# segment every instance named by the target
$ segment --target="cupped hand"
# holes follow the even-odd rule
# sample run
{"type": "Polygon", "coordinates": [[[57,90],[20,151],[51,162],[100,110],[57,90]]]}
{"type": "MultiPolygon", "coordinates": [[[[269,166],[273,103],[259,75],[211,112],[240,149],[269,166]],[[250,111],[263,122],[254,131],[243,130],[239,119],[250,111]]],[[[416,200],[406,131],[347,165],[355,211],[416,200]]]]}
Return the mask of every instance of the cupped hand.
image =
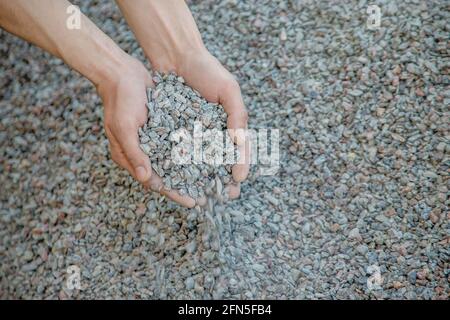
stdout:
{"type": "Polygon", "coordinates": [[[232,169],[232,175],[235,182],[228,186],[229,193],[229,197],[233,199],[238,197],[240,193],[240,183],[247,178],[249,172],[250,154],[249,142],[245,134],[245,128],[247,130],[248,114],[243,101],[239,85],[233,76],[224,68],[220,62],[205,49],[194,51],[184,54],[177,68],[177,73],[183,77],[188,85],[195,89],[208,101],[221,104],[228,116],[227,125],[231,138],[238,146],[241,157],[239,163],[235,164],[232,169]]]}
{"type": "Polygon", "coordinates": [[[110,79],[98,85],[97,89],[104,103],[104,122],[106,134],[109,141],[110,150],[113,161],[126,170],[138,181],[146,187],[158,192],[186,207],[191,207],[195,206],[195,201],[188,196],[180,196],[177,191],[164,189],[162,180],[152,169],[150,161],[148,157],[141,149],[139,143],[138,128],[144,125],[147,119],[146,96],[146,88],[153,85],[150,74],[140,62],[131,58],[115,79],[110,79]]]}

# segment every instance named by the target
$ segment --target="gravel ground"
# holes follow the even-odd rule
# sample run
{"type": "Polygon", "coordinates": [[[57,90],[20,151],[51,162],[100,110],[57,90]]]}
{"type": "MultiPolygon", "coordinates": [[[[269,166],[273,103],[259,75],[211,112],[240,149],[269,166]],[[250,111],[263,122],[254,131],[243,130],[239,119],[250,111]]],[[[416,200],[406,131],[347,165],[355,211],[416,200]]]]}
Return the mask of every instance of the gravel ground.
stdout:
{"type": "MultiPolygon", "coordinates": [[[[57,59],[0,30],[0,263],[0,298],[148,298],[212,298],[449,299],[449,241],[449,109],[449,1],[374,1],[381,9],[382,21],[378,30],[367,30],[367,1],[234,1],[192,1],[190,5],[209,50],[238,78],[250,116],[250,128],[280,128],[280,169],[275,176],[259,176],[257,166],[243,185],[240,199],[216,208],[217,227],[212,230],[201,211],[183,209],[157,195],[147,193],[111,161],[102,124],[102,106],[92,85],[57,59]],[[66,288],[67,267],[74,265],[81,269],[81,291],[66,288]]],[[[143,55],[113,1],[83,1],[81,9],[124,49],[143,60],[143,55]]]]}

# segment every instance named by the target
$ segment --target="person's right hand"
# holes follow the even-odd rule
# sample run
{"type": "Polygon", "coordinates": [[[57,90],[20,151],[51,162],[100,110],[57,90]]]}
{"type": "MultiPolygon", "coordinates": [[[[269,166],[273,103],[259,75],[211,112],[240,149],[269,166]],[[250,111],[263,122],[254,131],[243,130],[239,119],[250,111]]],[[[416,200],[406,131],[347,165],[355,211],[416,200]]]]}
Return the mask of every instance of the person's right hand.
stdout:
{"type": "MultiPolygon", "coordinates": [[[[233,165],[232,172],[233,181],[225,188],[230,199],[237,198],[240,193],[240,182],[245,180],[249,172],[250,162],[250,142],[246,135],[247,121],[248,115],[243,101],[238,83],[230,73],[222,66],[220,62],[209,53],[203,43],[201,36],[194,19],[185,1],[143,0],[136,1],[116,0],[119,6],[151,64],[154,70],[165,73],[174,72],[184,78],[189,86],[195,89],[208,101],[220,103],[224,108],[228,116],[227,122],[228,132],[238,147],[241,155],[238,163],[233,165]]],[[[199,205],[206,202],[204,197],[197,200],[199,205]]]]}
{"type": "Polygon", "coordinates": [[[178,57],[176,64],[178,67],[177,73],[183,77],[188,85],[195,89],[208,101],[221,104],[228,116],[227,121],[228,132],[239,150],[240,154],[239,162],[233,165],[232,170],[233,183],[230,183],[227,187],[229,198],[234,199],[238,198],[240,194],[240,183],[246,179],[249,173],[250,163],[250,147],[249,140],[245,132],[247,128],[248,114],[243,101],[239,84],[230,72],[213,56],[204,48],[193,51],[187,51],[178,57]]]}
{"type": "Polygon", "coordinates": [[[106,134],[109,141],[110,150],[113,161],[126,170],[138,181],[147,187],[162,194],[186,207],[195,207],[195,201],[187,195],[183,196],[179,195],[177,191],[173,190],[168,191],[162,188],[163,184],[162,179],[152,170],[149,158],[141,149],[139,143],[138,128],[143,126],[147,119],[146,94],[146,88],[153,85],[150,74],[142,64],[133,58],[129,57],[129,61],[125,63],[123,69],[118,71],[114,79],[109,79],[98,85],[97,89],[104,103],[104,122],[106,134]]]}

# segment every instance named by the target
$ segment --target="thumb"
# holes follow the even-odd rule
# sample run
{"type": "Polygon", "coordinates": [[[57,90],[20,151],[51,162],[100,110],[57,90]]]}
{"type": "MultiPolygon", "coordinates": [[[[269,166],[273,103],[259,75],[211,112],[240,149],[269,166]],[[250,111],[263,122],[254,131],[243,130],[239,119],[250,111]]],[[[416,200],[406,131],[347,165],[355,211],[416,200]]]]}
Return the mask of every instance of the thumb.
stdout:
{"type": "Polygon", "coordinates": [[[247,128],[248,114],[244,104],[238,83],[233,79],[226,84],[222,93],[220,101],[228,115],[227,124],[231,138],[238,145],[243,145],[245,140],[245,129],[247,128]]]}
{"type": "Polygon", "coordinates": [[[142,151],[139,145],[139,139],[138,135],[137,130],[128,130],[127,134],[122,135],[118,140],[127,159],[132,168],[133,172],[132,173],[139,182],[144,184],[150,180],[152,173],[151,167],[150,160],[146,154],[142,151]]]}
{"type": "MultiPolygon", "coordinates": [[[[248,113],[245,107],[238,83],[234,80],[224,87],[223,95],[220,102],[221,102],[228,116],[227,123],[228,131],[231,138],[238,147],[240,155],[237,164],[233,165],[232,174],[234,181],[239,182],[245,180],[249,173],[250,161],[250,151],[249,142],[246,135],[246,131],[248,119],[248,113]]],[[[235,191],[237,198],[239,188],[232,189],[235,191]]]]}

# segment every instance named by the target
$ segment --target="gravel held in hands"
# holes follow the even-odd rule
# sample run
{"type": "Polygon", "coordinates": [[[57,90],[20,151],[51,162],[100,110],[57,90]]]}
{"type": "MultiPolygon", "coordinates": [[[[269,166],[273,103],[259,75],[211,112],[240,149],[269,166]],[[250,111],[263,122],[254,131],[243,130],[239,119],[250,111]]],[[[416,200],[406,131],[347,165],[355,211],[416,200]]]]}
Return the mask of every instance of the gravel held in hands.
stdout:
{"type": "MultiPolygon", "coordinates": [[[[227,115],[221,105],[207,102],[200,94],[188,86],[184,84],[184,79],[173,74],[162,75],[155,73],[153,79],[156,84],[154,89],[148,87],[147,94],[148,120],[139,131],[140,142],[142,150],[149,156],[154,171],[163,178],[164,188],[168,190],[175,189],[182,195],[187,194],[194,199],[202,198],[206,195],[212,195],[213,188],[217,185],[226,185],[232,182],[231,169],[239,156],[238,151],[226,130],[227,115]]],[[[222,192],[218,192],[217,196],[222,198],[222,192]]]]}

